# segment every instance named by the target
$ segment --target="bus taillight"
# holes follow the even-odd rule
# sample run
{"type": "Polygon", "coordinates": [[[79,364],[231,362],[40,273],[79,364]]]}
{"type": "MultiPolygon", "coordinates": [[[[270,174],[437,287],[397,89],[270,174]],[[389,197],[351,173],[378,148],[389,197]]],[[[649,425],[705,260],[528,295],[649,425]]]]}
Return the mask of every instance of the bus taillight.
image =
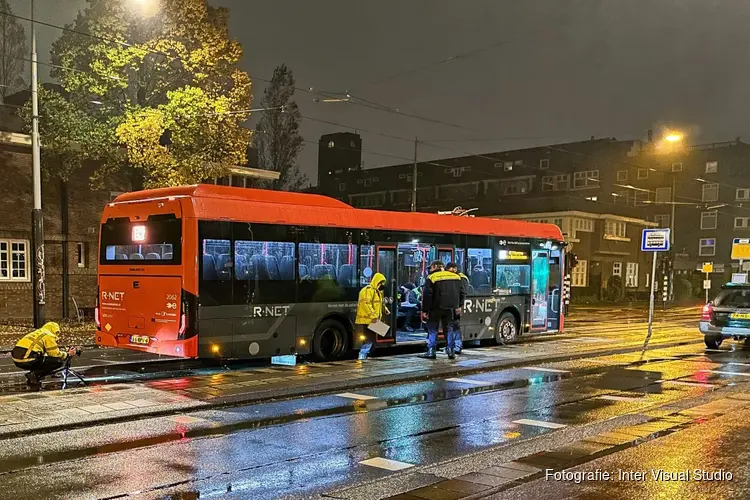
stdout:
{"type": "Polygon", "coordinates": [[[94,316],[95,318],[95,325],[98,330],[102,329],[101,328],[101,319],[100,315],[99,298],[99,287],[97,287],[97,294],[95,304],[94,316]]]}

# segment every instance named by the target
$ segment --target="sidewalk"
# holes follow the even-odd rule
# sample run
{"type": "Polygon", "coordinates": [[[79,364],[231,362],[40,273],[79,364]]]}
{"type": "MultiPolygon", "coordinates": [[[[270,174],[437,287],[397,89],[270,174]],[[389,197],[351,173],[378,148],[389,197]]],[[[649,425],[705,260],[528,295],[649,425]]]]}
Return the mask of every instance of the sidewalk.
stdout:
{"type": "MultiPolygon", "coordinates": [[[[273,399],[345,391],[360,387],[381,385],[537,363],[580,358],[602,353],[616,354],[638,350],[642,344],[642,335],[634,330],[630,337],[623,336],[617,345],[593,332],[577,336],[565,335],[555,339],[508,346],[467,349],[457,362],[443,357],[433,362],[413,355],[380,357],[364,362],[344,361],[287,367],[277,366],[209,375],[166,379],[143,383],[123,383],[23,394],[0,396],[0,438],[86,426],[93,424],[179,413],[193,410],[258,402],[273,399]]],[[[650,343],[651,348],[701,343],[693,328],[673,327],[656,331],[650,343]]]]}

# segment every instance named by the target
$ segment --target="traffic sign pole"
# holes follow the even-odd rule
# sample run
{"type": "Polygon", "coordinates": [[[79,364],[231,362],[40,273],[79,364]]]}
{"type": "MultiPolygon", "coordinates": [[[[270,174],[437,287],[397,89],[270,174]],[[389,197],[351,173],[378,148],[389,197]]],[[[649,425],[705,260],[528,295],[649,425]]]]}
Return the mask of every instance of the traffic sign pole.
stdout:
{"type": "Polygon", "coordinates": [[[644,355],[653,331],[653,319],[655,299],[655,287],[657,263],[657,253],[670,250],[670,229],[644,229],[642,234],[641,251],[653,253],[651,278],[650,283],[649,313],[648,328],[647,334],[644,342],[642,354],[644,355]]]}

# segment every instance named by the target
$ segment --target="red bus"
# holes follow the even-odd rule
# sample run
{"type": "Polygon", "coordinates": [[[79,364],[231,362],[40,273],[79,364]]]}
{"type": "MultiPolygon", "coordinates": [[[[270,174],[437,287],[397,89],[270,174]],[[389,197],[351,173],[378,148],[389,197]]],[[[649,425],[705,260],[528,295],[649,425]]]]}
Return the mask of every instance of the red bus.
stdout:
{"type": "Polygon", "coordinates": [[[390,309],[390,333],[377,339],[377,346],[426,341],[420,318],[418,294],[431,260],[454,261],[469,278],[470,285],[462,319],[464,341],[491,339],[509,343],[525,332],[553,332],[562,330],[561,296],[564,255],[563,237],[558,226],[510,220],[356,209],[337,200],[317,195],[206,185],[198,185],[125,193],[106,206],[101,218],[96,338],[98,344],[182,357],[243,358],[312,353],[319,359],[337,359],[360,347],[362,339],[352,334],[358,293],[378,271],[388,279],[385,295],[390,309]]]}

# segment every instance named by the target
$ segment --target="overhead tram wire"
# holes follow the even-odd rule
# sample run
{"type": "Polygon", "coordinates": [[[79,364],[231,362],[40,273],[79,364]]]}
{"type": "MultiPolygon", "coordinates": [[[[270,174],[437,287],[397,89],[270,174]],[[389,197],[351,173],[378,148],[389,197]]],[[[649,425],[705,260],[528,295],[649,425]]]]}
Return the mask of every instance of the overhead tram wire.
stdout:
{"type": "MultiPolygon", "coordinates": [[[[29,18],[8,12],[0,12],[2,14],[10,16],[18,19],[67,32],[96,39],[104,42],[116,44],[129,48],[135,48],[132,44],[104,36],[87,33],[70,28],[29,18]]],[[[476,130],[457,124],[422,116],[416,114],[398,111],[394,109],[371,104],[364,102],[351,101],[349,103],[366,108],[377,110],[432,123],[455,128],[476,132],[476,130]]],[[[148,49],[138,48],[144,53],[158,55],[176,61],[186,63],[183,58],[165,52],[148,49]]],[[[295,86],[295,90],[317,96],[328,98],[335,98],[335,95],[328,94],[317,91],[312,87],[307,88],[295,86]]],[[[261,81],[270,84],[271,80],[247,73],[252,79],[261,81]]]]}

